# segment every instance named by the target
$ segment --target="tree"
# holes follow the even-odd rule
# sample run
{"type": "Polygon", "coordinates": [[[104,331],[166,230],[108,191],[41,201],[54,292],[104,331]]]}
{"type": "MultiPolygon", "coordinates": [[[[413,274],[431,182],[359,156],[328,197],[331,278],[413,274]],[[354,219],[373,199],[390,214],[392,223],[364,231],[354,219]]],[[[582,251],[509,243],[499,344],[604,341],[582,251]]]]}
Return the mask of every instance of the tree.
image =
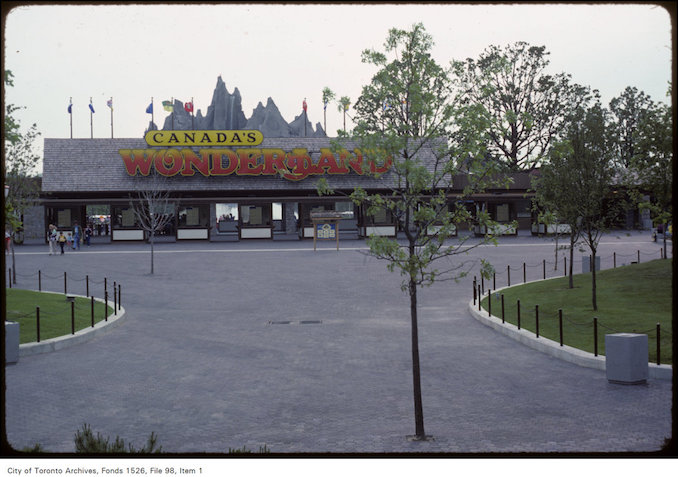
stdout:
{"type": "MultiPolygon", "coordinates": [[[[26,132],[21,132],[20,122],[14,118],[13,114],[22,108],[8,103],[5,107],[4,131],[5,135],[5,161],[3,161],[3,171],[4,185],[9,187],[7,196],[5,200],[4,223],[5,229],[9,231],[11,236],[11,248],[13,279],[16,279],[16,260],[14,244],[23,225],[22,220],[25,211],[36,203],[40,193],[40,183],[36,173],[36,168],[41,158],[33,150],[36,139],[40,134],[37,130],[37,125],[33,124],[26,132]]],[[[13,76],[10,70],[5,70],[5,85],[9,87],[13,86],[13,76]]]]}
{"type": "Polygon", "coordinates": [[[343,130],[345,133],[346,129],[346,118],[347,112],[351,103],[350,97],[346,96],[342,96],[338,102],[338,111],[343,113],[343,130]]]}
{"type": "Polygon", "coordinates": [[[615,147],[616,163],[627,169],[632,163],[640,151],[639,146],[639,129],[646,120],[646,116],[653,104],[648,95],[634,87],[627,87],[620,96],[612,99],[608,105],[614,120],[609,130],[613,134],[615,147]]]}
{"type": "MultiPolygon", "coordinates": [[[[621,98],[611,101],[611,110],[614,104],[618,112],[614,138],[618,141],[617,158],[626,168],[625,182],[633,200],[641,209],[650,211],[653,222],[661,224],[665,233],[672,217],[673,163],[673,136],[671,108],[667,104],[653,102],[642,93],[637,93],[635,89],[627,88],[621,98]],[[622,110],[619,104],[625,98],[625,104],[635,105],[622,110]],[[630,113],[633,108],[634,114],[630,113]]],[[[667,250],[666,232],[663,236],[664,258],[667,250]]],[[[670,96],[670,87],[667,95],[670,96]]]]}
{"type": "Polygon", "coordinates": [[[322,92],[322,96],[324,113],[324,129],[327,134],[326,118],[327,105],[335,99],[335,93],[328,87],[324,87],[322,92]]]}
{"type": "Polygon", "coordinates": [[[173,206],[170,202],[170,195],[167,189],[165,179],[155,172],[154,175],[142,179],[145,181],[144,188],[139,191],[135,200],[130,197],[130,203],[137,223],[148,235],[148,239],[151,246],[151,266],[150,273],[154,274],[154,246],[156,234],[164,229],[174,218],[174,213],[173,206]]]}
{"type": "Polygon", "coordinates": [[[544,46],[531,46],[524,42],[518,42],[503,49],[492,45],[482,53],[477,61],[469,58],[464,62],[455,62],[455,73],[465,86],[470,100],[483,106],[490,114],[489,132],[491,153],[506,164],[512,170],[533,170],[546,158],[551,144],[562,124],[564,116],[563,104],[569,103],[569,76],[564,74],[549,75],[545,72],[549,62],[547,58],[548,54],[544,46]]]}
{"type": "Polygon", "coordinates": [[[609,125],[609,112],[601,107],[598,94],[592,98],[593,104],[580,107],[569,119],[566,131],[569,148],[569,179],[574,183],[574,193],[578,198],[576,202],[579,215],[578,225],[582,239],[591,252],[592,288],[592,308],[597,311],[596,258],[597,249],[600,239],[612,220],[615,204],[610,200],[615,172],[612,159],[612,150],[607,129],[609,125]]]}
{"type": "MultiPolygon", "coordinates": [[[[361,188],[356,188],[350,196],[368,217],[382,211],[393,216],[406,239],[405,245],[393,238],[373,235],[368,240],[371,255],[388,262],[388,271],[398,270],[403,278],[401,288],[409,294],[410,303],[412,370],[415,426],[415,440],[426,440],[421,387],[418,330],[417,288],[445,280],[455,280],[465,275],[467,263],[451,260],[456,256],[467,252],[463,238],[453,242],[446,240],[455,234],[462,223],[480,223],[491,228],[487,214],[480,213],[474,218],[464,204],[464,199],[478,189],[496,170],[492,161],[485,161],[484,111],[475,105],[463,104],[456,93],[447,70],[438,65],[431,56],[432,39],[421,24],[415,24],[410,31],[391,29],[384,45],[386,52],[364,50],[361,61],[377,66],[378,70],[355,104],[355,126],[350,138],[362,150],[365,170],[371,164],[391,166],[388,172],[374,174],[389,189],[382,193],[370,193],[361,188]],[[462,196],[452,198],[447,194],[462,169],[473,172],[462,196]]],[[[489,274],[489,268],[485,263],[483,273],[489,274]]]]}

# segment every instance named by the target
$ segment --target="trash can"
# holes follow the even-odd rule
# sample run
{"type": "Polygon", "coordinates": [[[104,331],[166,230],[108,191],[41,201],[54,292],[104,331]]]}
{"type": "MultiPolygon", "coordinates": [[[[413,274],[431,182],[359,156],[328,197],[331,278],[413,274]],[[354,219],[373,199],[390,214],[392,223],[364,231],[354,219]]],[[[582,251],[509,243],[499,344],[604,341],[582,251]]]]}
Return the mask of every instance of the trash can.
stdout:
{"type": "Polygon", "coordinates": [[[18,322],[11,322],[5,321],[5,363],[9,364],[18,362],[19,356],[19,334],[20,326],[18,322]]]}
{"type": "MultiPolygon", "coordinates": [[[[591,272],[591,256],[582,256],[582,273],[587,273],[591,272]]],[[[600,271],[600,256],[596,256],[595,261],[596,271],[600,271]]]]}
{"type": "Polygon", "coordinates": [[[646,382],[649,374],[648,359],[648,336],[644,334],[622,333],[605,335],[606,361],[606,373],[608,381],[612,383],[625,384],[641,384],[646,382]]]}

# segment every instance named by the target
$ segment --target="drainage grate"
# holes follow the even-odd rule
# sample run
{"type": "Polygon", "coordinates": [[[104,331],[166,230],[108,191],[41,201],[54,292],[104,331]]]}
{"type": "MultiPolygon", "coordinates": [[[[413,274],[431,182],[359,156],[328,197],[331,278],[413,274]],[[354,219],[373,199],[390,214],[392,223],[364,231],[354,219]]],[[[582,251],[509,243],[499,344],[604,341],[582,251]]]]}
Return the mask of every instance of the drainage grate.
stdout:
{"type": "Polygon", "coordinates": [[[304,321],[269,321],[268,324],[271,325],[279,325],[298,324],[302,324],[300,325],[309,324],[322,324],[322,320],[306,320],[304,321]]]}

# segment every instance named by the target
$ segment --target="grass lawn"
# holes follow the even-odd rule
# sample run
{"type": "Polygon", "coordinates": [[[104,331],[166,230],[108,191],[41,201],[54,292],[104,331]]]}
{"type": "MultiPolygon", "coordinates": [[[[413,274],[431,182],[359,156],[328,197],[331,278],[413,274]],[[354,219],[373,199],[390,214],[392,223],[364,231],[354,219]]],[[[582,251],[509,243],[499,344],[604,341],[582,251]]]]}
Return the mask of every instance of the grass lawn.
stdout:
{"type": "MultiPolygon", "coordinates": [[[[40,307],[40,341],[70,334],[72,330],[71,319],[71,303],[66,301],[64,294],[46,293],[17,289],[6,289],[7,302],[6,307],[7,313],[6,320],[20,323],[20,344],[37,341],[36,307],[40,307]]],[[[76,332],[92,325],[91,300],[84,298],[76,298],[74,310],[76,332]]],[[[105,305],[95,300],[94,311],[95,323],[102,321],[105,317],[105,305]]],[[[114,311],[112,306],[108,306],[106,314],[110,315],[114,311]]]]}
{"type": "MultiPolygon", "coordinates": [[[[639,333],[648,335],[649,362],[657,363],[656,324],[660,323],[660,363],[672,364],[672,290],[672,259],[630,265],[597,272],[597,295],[598,311],[592,311],[592,284],[591,273],[574,275],[574,289],[568,289],[568,279],[564,277],[517,286],[498,292],[504,295],[504,317],[507,322],[517,324],[518,303],[520,299],[520,327],[534,332],[536,328],[536,304],[539,309],[539,335],[559,343],[559,308],[563,313],[563,344],[590,352],[594,351],[593,317],[598,318],[598,353],[605,355],[605,334],[622,333],[639,333]]],[[[501,296],[493,293],[491,306],[493,315],[501,318],[501,296]]],[[[488,301],[486,296],[481,303],[487,311],[488,301]]]]}

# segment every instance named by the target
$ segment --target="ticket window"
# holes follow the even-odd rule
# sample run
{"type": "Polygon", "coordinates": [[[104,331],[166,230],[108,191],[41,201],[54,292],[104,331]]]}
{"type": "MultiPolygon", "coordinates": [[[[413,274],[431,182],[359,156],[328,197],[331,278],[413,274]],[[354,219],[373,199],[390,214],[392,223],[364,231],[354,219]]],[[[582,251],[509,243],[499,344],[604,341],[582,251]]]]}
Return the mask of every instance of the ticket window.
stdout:
{"type": "Polygon", "coordinates": [[[221,203],[216,205],[216,212],[217,232],[225,234],[233,233],[238,231],[239,213],[239,208],[237,203],[221,203]]]}
{"type": "Polygon", "coordinates": [[[240,231],[241,238],[272,238],[272,220],[273,212],[272,204],[241,204],[239,213],[241,226],[240,231]]]}

